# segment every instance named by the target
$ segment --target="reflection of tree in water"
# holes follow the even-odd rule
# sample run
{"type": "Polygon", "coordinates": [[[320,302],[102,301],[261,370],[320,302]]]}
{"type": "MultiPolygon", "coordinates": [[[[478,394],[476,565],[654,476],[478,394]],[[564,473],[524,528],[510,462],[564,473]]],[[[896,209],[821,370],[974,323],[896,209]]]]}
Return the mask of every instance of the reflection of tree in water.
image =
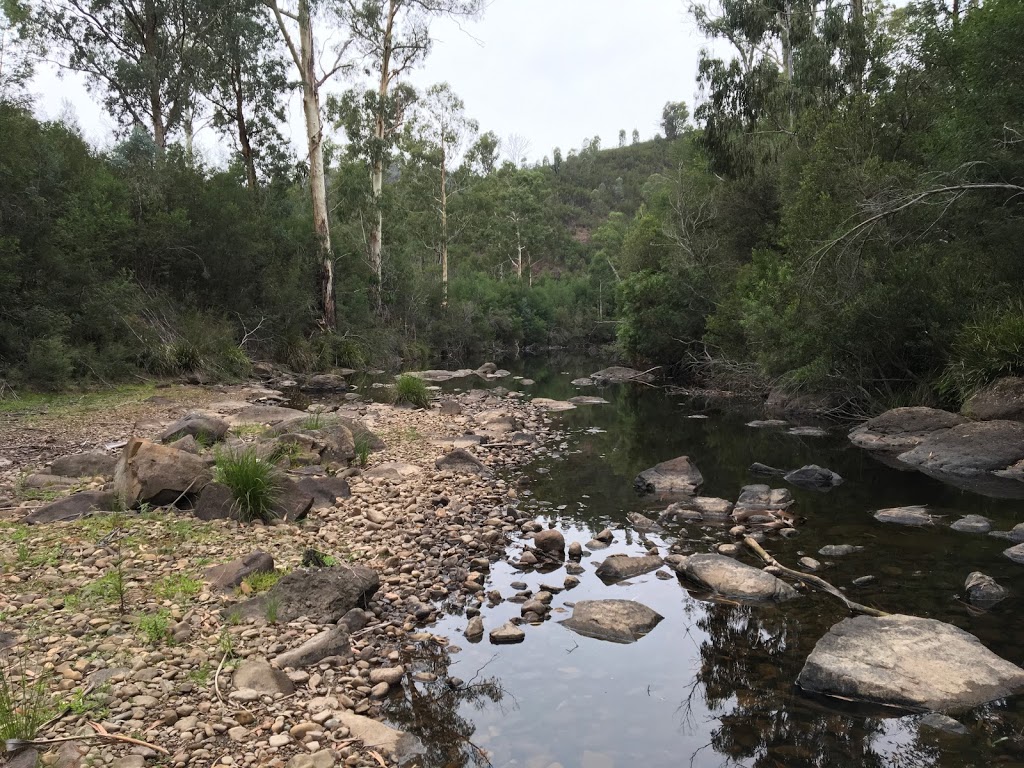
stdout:
{"type": "Polygon", "coordinates": [[[448,672],[452,657],[447,648],[431,642],[420,645],[408,661],[412,673],[427,673],[434,678],[426,682],[412,681],[406,685],[401,698],[396,695],[390,699],[386,713],[387,719],[418,737],[426,749],[422,765],[450,768],[482,767],[491,765],[487,753],[472,742],[476,726],[459,711],[466,704],[480,711],[490,704],[498,704],[508,695],[496,677],[482,677],[483,668],[477,670],[473,677],[457,687],[451,686],[448,672]]]}

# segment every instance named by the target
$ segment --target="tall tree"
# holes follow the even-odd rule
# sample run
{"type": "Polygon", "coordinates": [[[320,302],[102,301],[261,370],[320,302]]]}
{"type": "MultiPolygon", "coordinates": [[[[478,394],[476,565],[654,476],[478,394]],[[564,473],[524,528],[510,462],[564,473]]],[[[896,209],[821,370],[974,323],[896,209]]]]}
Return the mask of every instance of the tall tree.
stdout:
{"type": "Polygon", "coordinates": [[[665,103],[662,114],[662,126],[666,140],[673,140],[681,134],[684,128],[689,115],[689,110],[684,102],[670,102],[665,103]]]}
{"type": "Polygon", "coordinates": [[[466,154],[465,162],[472,171],[482,176],[489,175],[495,171],[500,154],[501,140],[493,131],[488,131],[479,136],[466,154]]]}
{"type": "Polygon", "coordinates": [[[621,148],[625,147],[626,143],[627,135],[625,129],[620,129],[618,139],[618,147],[621,148]]]}
{"type": "Polygon", "coordinates": [[[308,154],[309,182],[312,204],[314,234],[317,242],[318,278],[318,299],[321,326],[325,330],[334,329],[337,324],[334,285],[334,261],[330,235],[323,148],[324,138],[320,99],[321,87],[344,68],[344,58],[350,39],[334,47],[332,63],[318,71],[317,52],[314,41],[314,10],[309,0],[298,0],[295,9],[284,7],[282,0],[263,0],[264,4],[270,9],[280,34],[292,58],[301,88],[308,154]]]}
{"type": "Polygon", "coordinates": [[[631,144],[635,145],[640,143],[640,135],[638,129],[634,128],[632,135],[632,139],[631,144]]]}
{"type": "Polygon", "coordinates": [[[38,29],[28,22],[31,17],[29,9],[18,0],[1,0],[0,5],[0,101],[14,102],[20,100],[26,85],[33,75],[33,55],[37,53],[39,46],[38,29]]]}
{"type": "Polygon", "coordinates": [[[367,72],[376,79],[375,98],[368,102],[374,117],[374,143],[371,154],[371,191],[376,211],[369,236],[368,249],[370,263],[376,278],[377,306],[378,313],[382,312],[383,211],[382,202],[383,177],[390,139],[401,128],[388,119],[396,113],[390,94],[394,85],[403,75],[423,61],[429,52],[431,42],[429,27],[431,20],[438,16],[470,16],[479,12],[483,0],[343,0],[353,41],[357,50],[362,54],[367,72]]]}
{"type": "Polygon", "coordinates": [[[438,171],[439,179],[437,200],[440,223],[440,240],[438,246],[442,272],[442,307],[447,309],[448,301],[449,246],[451,237],[449,225],[449,198],[456,190],[450,189],[449,173],[458,163],[465,142],[478,131],[478,123],[466,117],[464,103],[451,89],[446,82],[429,87],[426,93],[423,104],[423,112],[425,120],[425,140],[436,149],[434,164],[438,171]]]}

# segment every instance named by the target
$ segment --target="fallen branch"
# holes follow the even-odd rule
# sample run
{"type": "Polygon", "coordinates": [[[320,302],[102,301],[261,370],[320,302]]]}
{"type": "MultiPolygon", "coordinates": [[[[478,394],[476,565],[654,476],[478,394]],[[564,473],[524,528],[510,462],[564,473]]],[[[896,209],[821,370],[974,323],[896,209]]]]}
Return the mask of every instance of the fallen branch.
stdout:
{"type": "Polygon", "coordinates": [[[146,747],[154,750],[164,755],[170,754],[165,748],[142,740],[127,736],[109,733],[101,724],[91,721],[87,723],[96,731],[96,735],[84,735],[27,740],[19,739],[8,739],[5,743],[5,749],[9,752],[13,752],[28,746],[43,746],[65,742],[94,740],[98,739],[124,742],[146,747]]]}
{"type": "Polygon", "coordinates": [[[789,569],[782,565],[762,548],[758,542],[749,536],[744,538],[744,543],[767,564],[794,578],[804,582],[841,600],[850,610],[872,616],[879,617],[889,616],[890,614],[849,600],[840,590],[819,577],[789,569]]]}
{"type": "Polygon", "coordinates": [[[214,684],[215,682],[215,691],[218,701],[224,706],[224,700],[220,690],[219,681],[219,677],[225,662],[228,656],[228,652],[225,651],[215,673],[214,684]]]}

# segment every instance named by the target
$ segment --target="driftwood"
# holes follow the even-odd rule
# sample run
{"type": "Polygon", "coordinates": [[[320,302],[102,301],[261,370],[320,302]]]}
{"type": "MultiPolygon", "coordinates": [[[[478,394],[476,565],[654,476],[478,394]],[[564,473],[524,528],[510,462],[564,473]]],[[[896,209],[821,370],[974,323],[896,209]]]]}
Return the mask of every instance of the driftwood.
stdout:
{"type": "Polygon", "coordinates": [[[850,610],[872,616],[879,617],[889,616],[890,614],[850,600],[842,591],[819,577],[793,570],[782,565],[762,548],[758,542],[749,536],[744,538],[744,543],[767,564],[792,577],[810,585],[837,598],[845,604],[850,610]]]}
{"type": "Polygon", "coordinates": [[[94,729],[95,734],[29,740],[17,739],[8,739],[5,744],[7,752],[13,752],[28,746],[46,746],[52,744],[64,742],[93,740],[97,739],[128,743],[149,748],[165,755],[170,754],[165,748],[136,738],[108,732],[101,724],[90,721],[88,725],[94,729]]]}

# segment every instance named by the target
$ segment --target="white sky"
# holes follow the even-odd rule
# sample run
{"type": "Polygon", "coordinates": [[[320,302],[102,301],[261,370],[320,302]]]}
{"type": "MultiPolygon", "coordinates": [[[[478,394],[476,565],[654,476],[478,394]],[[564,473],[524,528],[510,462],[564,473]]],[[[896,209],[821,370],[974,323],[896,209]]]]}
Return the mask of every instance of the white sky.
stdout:
{"type": "MultiPolygon", "coordinates": [[[[564,152],[599,134],[605,147],[617,145],[619,129],[638,129],[645,140],[658,131],[662,105],[669,100],[686,100],[692,113],[698,55],[702,42],[686,12],[685,0],[493,0],[479,22],[438,20],[431,29],[435,42],[432,54],[410,80],[420,89],[445,79],[464,100],[468,114],[479,121],[481,131],[492,130],[503,138],[515,132],[530,140],[529,158],[536,161],[559,145],[564,152]]],[[[53,69],[41,71],[33,87],[41,116],[55,118],[70,103],[88,140],[102,147],[112,142],[114,124],[90,96],[78,76],[70,72],[59,79],[53,69]]],[[[205,132],[199,140],[208,159],[217,163],[226,154],[213,132],[205,132]]],[[[298,151],[302,141],[302,114],[297,98],[289,109],[289,126],[298,151]]],[[[351,84],[338,81],[332,90],[343,90],[351,84]]]]}

